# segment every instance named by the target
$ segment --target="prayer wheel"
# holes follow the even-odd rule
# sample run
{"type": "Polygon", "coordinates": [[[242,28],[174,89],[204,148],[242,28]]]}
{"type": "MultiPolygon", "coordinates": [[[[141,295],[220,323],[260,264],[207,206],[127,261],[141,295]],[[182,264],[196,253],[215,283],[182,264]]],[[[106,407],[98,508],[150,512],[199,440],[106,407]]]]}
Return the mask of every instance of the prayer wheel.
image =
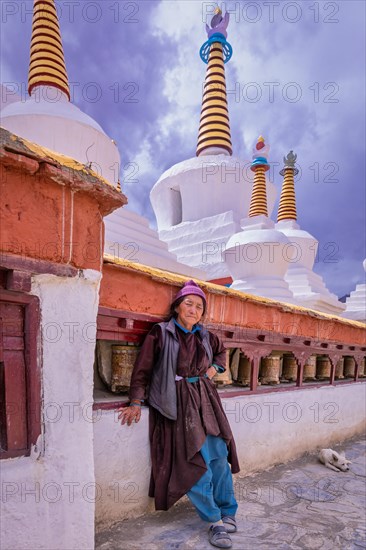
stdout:
{"type": "Polygon", "coordinates": [[[261,359],[260,374],[260,378],[261,384],[268,384],[272,385],[279,384],[280,382],[279,378],[281,357],[278,355],[271,355],[261,359]]]}
{"type": "Polygon", "coordinates": [[[347,378],[354,378],[355,374],[355,369],[356,365],[355,360],[354,358],[350,356],[346,356],[344,359],[344,377],[347,378]]]}
{"type": "Polygon", "coordinates": [[[130,383],[133,367],[138,355],[139,348],[135,346],[117,345],[112,345],[112,367],[111,388],[112,392],[118,393],[128,391],[130,383]]]}
{"type": "Polygon", "coordinates": [[[316,380],[316,355],[312,355],[306,360],[303,371],[303,380],[306,381],[316,380]]]}
{"type": "Polygon", "coordinates": [[[343,357],[339,359],[336,365],[335,372],[335,379],[343,379],[344,377],[344,359],[343,357]]]}
{"type": "Polygon", "coordinates": [[[218,373],[214,376],[213,380],[218,384],[216,385],[223,385],[221,386],[229,385],[233,383],[230,367],[230,349],[226,349],[226,371],[223,373],[218,373]]]}
{"type": "Polygon", "coordinates": [[[240,350],[241,349],[238,348],[234,349],[230,359],[230,369],[233,381],[237,381],[238,379],[238,373],[240,357],[240,350]]]}
{"type": "Polygon", "coordinates": [[[245,355],[241,354],[239,362],[238,374],[238,378],[237,381],[240,385],[244,386],[248,386],[250,384],[251,372],[251,362],[245,355]]]}
{"type": "Polygon", "coordinates": [[[284,354],[283,357],[283,363],[281,380],[282,382],[282,379],[286,381],[296,381],[297,377],[298,367],[296,359],[293,355],[288,354],[284,354]]]}
{"type": "Polygon", "coordinates": [[[359,371],[358,376],[362,378],[366,376],[366,371],[365,373],[366,367],[366,358],[363,358],[359,365],[359,371]]]}
{"type": "Polygon", "coordinates": [[[316,378],[319,380],[329,379],[330,378],[331,370],[331,362],[328,356],[324,355],[322,356],[317,356],[316,369],[316,378]]]}

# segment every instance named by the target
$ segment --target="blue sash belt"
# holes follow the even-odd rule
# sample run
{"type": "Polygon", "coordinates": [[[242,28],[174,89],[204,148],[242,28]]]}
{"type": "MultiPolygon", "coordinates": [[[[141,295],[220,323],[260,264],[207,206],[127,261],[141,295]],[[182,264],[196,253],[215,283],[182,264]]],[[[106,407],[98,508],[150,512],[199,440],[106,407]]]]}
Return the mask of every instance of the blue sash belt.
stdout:
{"type": "Polygon", "coordinates": [[[192,383],[198,382],[200,378],[208,378],[206,373],[203,377],[196,376],[183,378],[184,377],[176,376],[176,381],[181,381],[179,380],[185,379],[187,382],[192,383]]]}

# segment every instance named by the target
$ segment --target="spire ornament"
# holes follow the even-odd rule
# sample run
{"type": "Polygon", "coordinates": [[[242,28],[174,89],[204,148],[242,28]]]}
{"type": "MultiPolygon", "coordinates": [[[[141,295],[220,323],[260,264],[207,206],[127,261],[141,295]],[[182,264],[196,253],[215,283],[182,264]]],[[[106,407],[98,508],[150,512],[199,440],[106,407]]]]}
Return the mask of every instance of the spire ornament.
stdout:
{"type": "Polygon", "coordinates": [[[294,170],[294,175],[297,175],[299,171],[295,166],[297,158],[297,154],[294,154],[292,149],[285,158],[284,156],[283,159],[285,166],[280,172],[280,175],[285,175],[285,172],[286,168],[290,168],[294,170]]]}
{"type": "Polygon", "coordinates": [[[285,167],[279,172],[284,178],[280,199],[279,207],[278,211],[277,222],[284,220],[297,220],[296,201],[295,194],[294,177],[298,174],[299,170],[295,166],[297,156],[292,149],[284,159],[285,167]]]}
{"type": "Polygon", "coordinates": [[[211,28],[206,23],[206,31],[209,39],[203,44],[200,50],[200,57],[204,63],[208,64],[210,49],[212,44],[217,43],[221,43],[224,57],[224,63],[226,63],[232,58],[232,46],[226,41],[227,35],[226,29],[229,23],[229,15],[228,11],[223,18],[220,8],[216,8],[215,13],[211,21],[211,28]]]}

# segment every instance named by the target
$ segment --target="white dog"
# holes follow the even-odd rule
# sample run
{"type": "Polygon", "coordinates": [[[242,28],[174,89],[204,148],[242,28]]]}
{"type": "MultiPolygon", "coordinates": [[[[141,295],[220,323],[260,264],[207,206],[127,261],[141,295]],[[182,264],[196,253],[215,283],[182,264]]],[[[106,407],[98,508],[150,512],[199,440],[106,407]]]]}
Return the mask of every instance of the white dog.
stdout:
{"type": "Polygon", "coordinates": [[[320,462],[324,464],[328,468],[338,472],[341,471],[348,471],[349,469],[348,464],[352,463],[351,461],[346,459],[344,452],[338,453],[331,449],[322,449],[319,454],[319,458],[320,462]]]}

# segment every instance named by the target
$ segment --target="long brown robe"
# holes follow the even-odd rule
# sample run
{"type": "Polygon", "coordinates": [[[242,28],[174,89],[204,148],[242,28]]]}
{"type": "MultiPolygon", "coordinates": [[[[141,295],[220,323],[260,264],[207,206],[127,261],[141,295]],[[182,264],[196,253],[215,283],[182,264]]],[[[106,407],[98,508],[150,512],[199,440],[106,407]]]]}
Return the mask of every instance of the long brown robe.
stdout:
{"type": "MultiPolygon", "coordinates": [[[[240,469],[233,436],[214,383],[203,376],[211,365],[201,341],[200,332],[186,333],[176,326],[176,331],[180,345],[177,364],[177,375],[184,377],[200,376],[199,382],[190,383],[183,379],[176,382],[178,419],[174,421],[167,418],[150,406],[149,427],[152,467],[149,496],[154,497],[156,510],[167,510],[185,494],[201,477],[207,469],[200,450],[208,434],[222,437],[227,444],[229,453],[228,459],[233,473],[237,473],[240,469]]],[[[133,370],[130,391],[130,399],[148,399],[148,387],[152,371],[160,353],[162,344],[162,333],[159,325],[155,325],[146,337],[133,370]]],[[[210,332],[209,337],[213,352],[213,362],[225,368],[225,349],[217,336],[210,332]]]]}

